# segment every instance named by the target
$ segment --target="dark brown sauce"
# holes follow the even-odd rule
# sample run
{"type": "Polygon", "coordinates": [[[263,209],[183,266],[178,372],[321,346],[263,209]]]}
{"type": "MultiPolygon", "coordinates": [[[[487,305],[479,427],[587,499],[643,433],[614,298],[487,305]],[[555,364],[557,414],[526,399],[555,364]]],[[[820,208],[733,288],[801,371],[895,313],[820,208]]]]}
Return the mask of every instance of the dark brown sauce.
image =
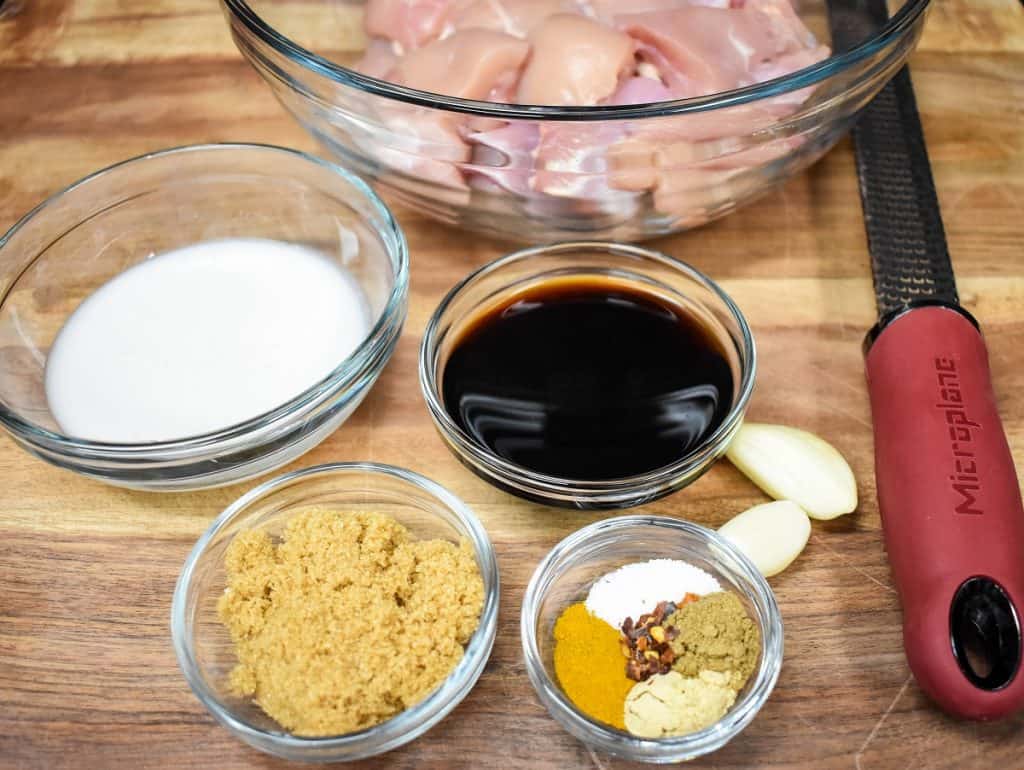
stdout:
{"type": "Polygon", "coordinates": [[[722,347],[710,329],[680,307],[630,283],[595,277],[553,280],[527,288],[469,323],[456,340],[442,372],[442,397],[446,411],[466,433],[504,459],[533,471],[561,478],[592,481],[622,478],[663,468],[693,451],[723,422],[730,408],[734,390],[733,373],[722,347]]]}

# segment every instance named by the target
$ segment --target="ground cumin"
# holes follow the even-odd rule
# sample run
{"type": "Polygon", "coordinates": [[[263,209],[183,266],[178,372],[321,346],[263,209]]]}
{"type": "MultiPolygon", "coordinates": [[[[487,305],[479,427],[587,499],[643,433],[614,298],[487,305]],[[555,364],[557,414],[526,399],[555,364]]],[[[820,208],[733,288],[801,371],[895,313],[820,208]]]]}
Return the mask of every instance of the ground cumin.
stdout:
{"type": "Polygon", "coordinates": [[[760,656],[761,641],[759,632],[737,596],[730,592],[716,592],[703,596],[698,600],[680,607],[665,622],[676,628],[678,634],[670,643],[675,656],[672,668],[687,677],[698,677],[704,670],[730,674],[730,686],[739,692],[755,669],[760,656]]]}
{"type": "Polygon", "coordinates": [[[624,711],[626,697],[634,684],[625,674],[625,659],[621,650],[619,631],[603,620],[591,614],[582,602],[568,607],[557,620],[554,629],[554,665],[557,678],[564,692],[579,709],[591,717],[625,730],[624,711]]]}
{"type": "Polygon", "coordinates": [[[483,583],[470,545],[437,540],[412,541],[409,532],[391,517],[377,513],[308,509],[290,518],[280,544],[259,529],[237,535],[226,552],[227,588],[218,605],[218,613],[235,643],[238,662],[229,679],[235,693],[252,697],[268,715],[293,734],[304,736],[340,735],[380,723],[419,702],[443,681],[462,657],[465,644],[478,626],[483,599],[483,583]]]}

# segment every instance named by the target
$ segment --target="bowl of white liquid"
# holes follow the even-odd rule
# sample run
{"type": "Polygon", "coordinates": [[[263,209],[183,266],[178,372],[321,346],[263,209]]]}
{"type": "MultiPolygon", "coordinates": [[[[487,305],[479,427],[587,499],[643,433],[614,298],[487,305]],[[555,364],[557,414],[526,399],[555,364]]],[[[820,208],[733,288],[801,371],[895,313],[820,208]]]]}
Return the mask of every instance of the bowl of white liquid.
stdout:
{"type": "Polygon", "coordinates": [[[404,237],[386,206],[357,176],[314,157],[286,149],[255,145],[209,145],[173,149],[133,159],[93,174],[43,202],[0,238],[0,424],[28,451],[56,465],[120,486],[160,490],[193,489],[231,483],[269,471],[311,449],[339,426],[357,408],[390,357],[405,319],[409,260],[404,237]]]}

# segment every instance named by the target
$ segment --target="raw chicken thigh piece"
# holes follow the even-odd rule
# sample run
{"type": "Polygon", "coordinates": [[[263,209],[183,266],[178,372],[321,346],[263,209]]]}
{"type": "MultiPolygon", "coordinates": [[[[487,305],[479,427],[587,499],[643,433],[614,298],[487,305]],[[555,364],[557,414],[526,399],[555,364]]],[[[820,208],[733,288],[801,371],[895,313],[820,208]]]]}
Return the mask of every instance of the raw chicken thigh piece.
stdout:
{"type": "Polygon", "coordinates": [[[665,175],[653,195],[655,208],[659,212],[676,218],[679,225],[693,227],[702,224],[712,218],[715,207],[729,197],[723,190],[723,186],[729,184],[730,176],[739,172],[729,172],[710,170],[699,167],[680,168],[670,175],[665,175]]]}
{"type": "Polygon", "coordinates": [[[527,38],[534,28],[549,17],[561,13],[573,13],[578,11],[578,7],[573,0],[473,0],[455,11],[451,17],[451,24],[455,30],[474,28],[490,29],[521,38],[527,38]]]}
{"type": "Polygon", "coordinates": [[[667,177],[674,175],[682,168],[716,171],[758,166],[773,160],[798,146],[802,140],[798,137],[780,137],[767,143],[748,146],[747,134],[776,125],[779,120],[778,114],[754,105],[739,105],[728,110],[678,115],[630,124],[627,135],[608,149],[609,184],[616,189],[640,191],[658,188],[667,177]]]}
{"type": "Polygon", "coordinates": [[[535,154],[535,170],[531,182],[532,189],[550,195],[591,199],[614,195],[615,191],[608,185],[606,148],[623,137],[624,127],[609,123],[557,123],[541,125],[539,142],[535,154]]]}
{"type": "Polygon", "coordinates": [[[584,14],[611,24],[616,16],[624,14],[634,14],[678,9],[681,5],[702,6],[716,8],[730,8],[730,0],[584,0],[584,14]]]}
{"type": "Polygon", "coordinates": [[[608,178],[607,147],[622,136],[623,128],[617,124],[575,123],[560,123],[540,125],[540,142],[537,148],[534,170],[530,182],[534,194],[527,202],[527,210],[547,219],[559,221],[569,228],[577,220],[601,219],[604,227],[612,227],[628,221],[639,208],[640,193],[610,187],[608,178]]]}
{"type": "Polygon", "coordinates": [[[540,132],[536,123],[517,121],[508,123],[494,129],[469,134],[467,138],[472,147],[471,165],[468,169],[471,186],[486,189],[493,189],[490,185],[478,184],[479,178],[485,179],[502,189],[521,195],[530,193],[530,177],[534,161],[534,152],[539,142],[540,132]]]}
{"type": "MultiPolygon", "coordinates": [[[[831,51],[825,46],[817,46],[810,49],[803,49],[793,52],[784,54],[772,60],[758,65],[752,72],[754,81],[759,83],[785,76],[823,61],[829,57],[831,51]]],[[[801,89],[785,95],[789,101],[799,104],[805,101],[808,89],[801,89]]]]}
{"type": "Polygon", "coordinates": [[[665,144],[680,142],[702,143],[728,137],[744,136],[776,126],[781,119],[793,111],[760,103],[751,103],[713,110],[679,115],[635,123],[634,133],[650,140],[665,144]]]}
{"type": "Polygon", "coordinates": [[[661,81],[646,77],[631,77],[623,80],[607,102],[612,105],[646,104],[672,100],[679,98],[672,93],[661,81]]]}
{"type": "Polygon", "coordinates": [[[803,137],[797,136],[781,136],[766,142],[760,143],[755,146],[735,147],[723,152],[717,157],[704,163],[704,168],[720,170],[730,170],[749,169],[763,166],[789,154],[803,143],[803,137]]]}
{"type": "MultiPolygon", "coordinates": [[[[812,49],[807,49],[785,54],[756,68],[753,73],[755,81],[759,83],[781,77],[821,62],[829,57],[830,49],[825,46],[818,46],[812,49]]],[[[773,97],[765,102],[765,106],[780,117],[785,117],[793,113],[808,100],[814,90],[814,86],[810,86],[773,97]]]]}
{"type": "Polygon", "coordinates": [[[352,67],[356,72],[376,78],[382,79],[389,74],[398,62],[398,57],[395,55],[391,41],[380,38],[370,40],[361,58],[352,67]]]}
{"type": "Polygon", "coordinates": [[[615,189],[637,192],[643,192],[654,189],[659,183],[660,174],[657,144],[637,137],[625,137],[608,148],[606,154],[606,162],[609,186],[615,189]]]}
{"type": "Polygon", "coordinates": [[[515,76],[531,51],[528,43],[503,33],[482,29],[470,29],[458,32],[450,37],[430,43],[403,56],[389,76],[391,81],[413,88],[462,98],[480,100],[487,98],[493,89],[505,79],[515,76]]]}
{"type": "Polygon", "coordinates": [[[792,52],[802,49],[812,49],[817,47],[818,43],[815,37],[798,16],[790,0],[745,0],[742,6],[742,12],[752,16],[761,24],[766,27],[771,38],[776,42],[776,53],[792,52]]]}
{"type": "Polygon", "coordinates": [[[614,93],[621,75],[633,68],[634,41],[620,31],[578,15],[556,14],[535,28],[530,37],[533,49],[518,86],[517,101],[522,104],[545,105],[594,105],[614,93]]]}
{"type": "MultiPolygon", "coordinates": [[[[387,79],[410,87],[470,99],[486,99],[503,86],[509,88],[530,51],[527,43],[505,34],[483,29],[472,29],[459,32],[445,39],[432,42],[401,57],[387,79]]],[[[388,133],[387,139],[374,142],[374,152],[379,160],[393,169],[450,187],[466,188],[461,166],[471,160],[471,149],[460,129],[464,116],[394,103],[383,110],[381,116],[388,133]]]]}
{"type": "Polygon", "coordinates": [[[727,180],[730,172],[710,167],[699,161],[700,148],[695,145],[684,143],[664,145],[630,136],[608,150],[609,183],[616,189],[638,193],[651,192],[655,208],[658,212],[678,218],[681,225],[694,226],[707,220],[715,200],[718,186],[727,180]]]}
{"type": "Polygon", "coordinates": [[[397,103],[379,106],[377,121],[368,125],[354,138],[385,167],[424,180],[435,182],[450,188],[466,189],[467,185],[458,166],[469,161],[471,150],[458,129],[458,117],[426,108],[397,103]]]}
{"type": "Polygon", "coordinates": [[[367,0],[364,20],[364,28],[369,35],[396,41],[405,51],[409,51],[435,39],[442,34],[451,8],[451,0],[367,0]]]}
{"type": "Polygon", "coordinates": [[[666,11],[616,16],[617,24],[641,43],[640,55],[653,61],[670,87],[687,96],[705,95],[733,89],[751,82],[753,68],[779,53],[776,40],[767,26],[747,10],[723,9],[689,6],[666,11]]]}

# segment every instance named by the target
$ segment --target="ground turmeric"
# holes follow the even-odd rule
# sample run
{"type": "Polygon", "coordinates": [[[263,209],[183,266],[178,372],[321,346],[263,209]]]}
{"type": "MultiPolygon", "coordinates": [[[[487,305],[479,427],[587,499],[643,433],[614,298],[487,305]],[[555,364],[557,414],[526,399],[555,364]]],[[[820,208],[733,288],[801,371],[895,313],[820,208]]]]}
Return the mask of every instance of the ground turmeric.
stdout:
{"type": "Polygon", "coordinates": [[[589,716],[620,729],[625,729],[624,714],[626,697],[635,683],[627,678],[625,671],[626,661],[620,648],[620,632],[605,621],[591,614],[582,602],[567,608],[557,620],[554,630],[554,662],[556,676],[564,692],[577,707],[589,716]]]}

